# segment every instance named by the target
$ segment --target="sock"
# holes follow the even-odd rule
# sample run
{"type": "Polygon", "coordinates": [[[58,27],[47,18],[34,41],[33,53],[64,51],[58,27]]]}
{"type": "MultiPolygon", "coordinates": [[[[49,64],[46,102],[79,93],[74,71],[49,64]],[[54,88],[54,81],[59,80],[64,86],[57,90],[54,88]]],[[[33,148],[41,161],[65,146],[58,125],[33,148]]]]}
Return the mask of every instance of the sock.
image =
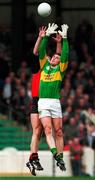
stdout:
{"type": "Polygon", "coordinates": [[[52,148],[50,149],[54,157],[57,153],[57,148],[53,147],[55,148],[52,148]]]}
{"type": "Polygon", "coordinates": [[[38,159],[38,153],[32,153],[30,156],[29,160],[34,160],[38,159]]]}

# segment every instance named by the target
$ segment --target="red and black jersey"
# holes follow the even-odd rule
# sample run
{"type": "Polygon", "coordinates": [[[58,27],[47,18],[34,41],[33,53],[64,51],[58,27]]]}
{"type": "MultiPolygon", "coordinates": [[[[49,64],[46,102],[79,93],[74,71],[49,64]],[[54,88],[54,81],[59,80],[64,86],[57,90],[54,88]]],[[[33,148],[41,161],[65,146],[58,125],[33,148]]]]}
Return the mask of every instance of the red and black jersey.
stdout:
{"type": "Polygon", "coordinates": [[[32,79],[32,97],[38,97],[39,95],[39,90],[40,76],[40,71],[37,72],[39,73],[33,74],[32,79]]]}
{"type": "Polygon", "coordinates": [[[38,97],[39,95],[39,90],[40,76],[40,68],[39,59],[37,55],[36,57],[33,53],[32,62],[32,68],[31,66],[32,74],[31,88],[32,93],[31,91],[32,95],[32,97],[38,97]]]}
{"type": "Polygon", "coordinates": [[[32,54],[32,63],[31,68],[32,74],[38,73],[38,72],[40,69],[39,57],[36,55],[32,54]]]}

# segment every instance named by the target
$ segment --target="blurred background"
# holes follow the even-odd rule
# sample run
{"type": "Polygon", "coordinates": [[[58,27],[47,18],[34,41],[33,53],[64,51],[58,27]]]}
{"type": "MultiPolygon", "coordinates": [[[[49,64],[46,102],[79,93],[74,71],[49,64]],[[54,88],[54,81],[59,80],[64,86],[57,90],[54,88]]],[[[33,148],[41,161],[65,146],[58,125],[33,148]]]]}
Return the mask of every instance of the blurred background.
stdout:
{"type": "MultiPolygon", "coordinates": [[[[42,176],[84,176],[95,177],[95,0],[90,0],[90,2],[86,0],[45,0],[52,6],[52,12],[50,16],[45,18],[39,16],[37,12],[37,6],[44,1],[40,0],[0,0],[0,175],[17,174],[24,174],[29,175],[29,173],[25,166],[29,156],[31,138],[32,134],[32,130],[29,117],[29,113],[32,106],[31,101],[32,97],[31,92],[31,79],[32,75],[31,70],[33,54],[32,53],[33,48],[38,35],[39,27],[43,25],[48,25],[49,22],[55,22],[60,26],[64,23],[69,25],[69,29],[68,38],[70,46],[69,63],[69,67],[65,76],[65,78],[62,84],[61,95],[61,101],[63,113],[63,133],[65,142],[64,153],[64,157],[68,168],[66,172],[62,173],[56,168],[49,151],[44,135],[42,136],[39,148],[42,164],[45,161],[46,166],[44,171],[38,174],[42,176]],[[78,167],[76,162],[81,162],[82,166],[78,167]],[[76,154],[74,152],[78,149],[81,153],[76,154]],[[50,167],[47,171],[47,164],[50,167]]],[[[52,50],[52,45],[50,47],[52,50]]]]}

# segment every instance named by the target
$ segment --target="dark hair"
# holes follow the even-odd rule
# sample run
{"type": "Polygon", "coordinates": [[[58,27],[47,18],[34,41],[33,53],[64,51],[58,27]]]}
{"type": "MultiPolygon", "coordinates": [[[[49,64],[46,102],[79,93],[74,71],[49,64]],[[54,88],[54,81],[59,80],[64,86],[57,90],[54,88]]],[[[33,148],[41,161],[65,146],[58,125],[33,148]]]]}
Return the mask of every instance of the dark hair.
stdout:
{"type": "Polygon", "coordinates": [[[59,53],[54,53],[57,55],[61,56],[61,54],[59,53]]]}

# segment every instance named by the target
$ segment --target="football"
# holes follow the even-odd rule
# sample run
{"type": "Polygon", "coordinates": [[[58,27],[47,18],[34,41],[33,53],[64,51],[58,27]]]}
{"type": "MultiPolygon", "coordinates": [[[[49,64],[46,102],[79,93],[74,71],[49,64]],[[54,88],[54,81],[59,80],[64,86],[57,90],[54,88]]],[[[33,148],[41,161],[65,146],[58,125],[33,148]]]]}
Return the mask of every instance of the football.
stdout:
{"type": "Polygon", "coordinates": [[[48,3],[44,2],[38,5],[38,9],[37,10],[39,15],[43,17],[46,17],[50,15],[51,13],[51,7],[48,3]]]}

